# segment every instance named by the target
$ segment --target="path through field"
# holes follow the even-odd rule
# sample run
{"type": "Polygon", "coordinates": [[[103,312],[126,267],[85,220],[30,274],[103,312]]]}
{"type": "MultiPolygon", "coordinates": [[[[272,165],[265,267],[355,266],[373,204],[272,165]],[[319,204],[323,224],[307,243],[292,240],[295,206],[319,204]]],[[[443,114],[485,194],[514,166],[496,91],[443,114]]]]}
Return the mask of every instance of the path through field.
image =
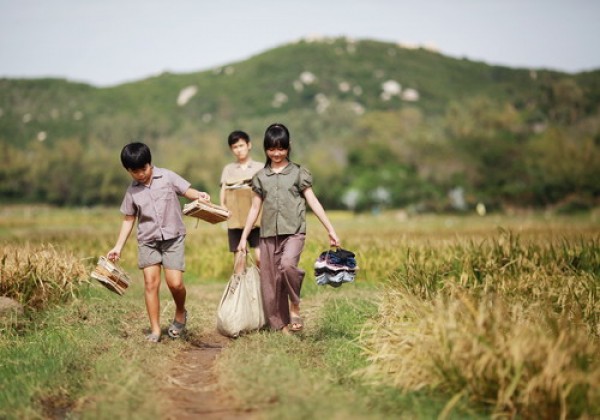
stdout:
{"type": "MultiPolygon", "coordinates": [[[[173,361],[169,370],[164,379],[164,395],[168,396],[169,405],[166,418],[170,420],[202,419],[213,420],[221,419],[252,420],[260,418],[262,413],[255,411],[245,411],[238,408],[232,395],[219,384],[215,368],[215,363],[221,351],[234,341],[219,334],[216,329],[216,310],[225,286],[224,282],[220,284],[187,285],[187,305],[190,316],[188,321],[189,329],[186,340],[187,344],[173,361]]],[[[310,322],[315,318],[318,307],[323,304],[317,299],[309,299],[304,302],[302,311],[304,319],[310,322]]]]}
{"type": "Polygon", "coordinates": [[[189,327],[189,333],[187,339],[189,345],[173,360],[171,368],[165,378],[164,394],[168,396],[170,406],[167,419],[179,420],[203,418],[208,420],[225,419],[246,419],[250,420],[257,417],[257,413],[236,409],[232,396],[225,391],[219,386],[218,379],[214,369],[215,362],[222,349],[228,345],[231,341],[217,332],[215,326],[215,312],[222,293],[224,285],[187,285],[188,296],[187,300],[190,317],[188,321],[189,327]]]}

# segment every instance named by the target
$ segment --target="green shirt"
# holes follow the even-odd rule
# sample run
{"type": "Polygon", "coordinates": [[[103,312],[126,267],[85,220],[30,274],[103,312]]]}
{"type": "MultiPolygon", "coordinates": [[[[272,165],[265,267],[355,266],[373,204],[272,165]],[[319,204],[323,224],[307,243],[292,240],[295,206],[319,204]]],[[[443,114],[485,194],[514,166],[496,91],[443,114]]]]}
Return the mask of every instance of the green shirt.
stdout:
{"type": "Polygon", "coordinates": [[[307,169],[291,162],[280,173],[276,173],[269,167],[263,168],[252,178],[252,188],[263,200],[262,208],[261,229],[260,233],[261,237],[301,233],[306,233],[306,202],[302,192],[307,188],[312,186],[312,175],[307,169]]]}

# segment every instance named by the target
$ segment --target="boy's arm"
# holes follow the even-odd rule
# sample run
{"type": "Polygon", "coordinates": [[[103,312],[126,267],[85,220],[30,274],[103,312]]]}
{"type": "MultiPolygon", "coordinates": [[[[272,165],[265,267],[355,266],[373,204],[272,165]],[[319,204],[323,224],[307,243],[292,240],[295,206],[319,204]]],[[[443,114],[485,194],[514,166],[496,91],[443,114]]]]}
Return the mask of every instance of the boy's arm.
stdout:
{"type": "Polygon", "coordinates": [[[207,201],[210,201],[210,196],[208,193],[199,191],[191,187],[187,189],[183,195],[186,198],[190,200],[194,200],[199,199],[207,201]]]}
{"type": "Polygon", "coordinates": [[[121,227],[117,242],[115,246],[108,252],[107,257],[110,261],[116,261],[120,259],[121,252],[130,234],[133,229],[136,217],[132,215],[125,215],[121,227]]]}
{"type": "Polygon", "coordinates": [[[236,250],[245,253],[247,249],[247,239],[258,217],[262,203],[262,197],[254,192],[252,200],[252,204],[247,217],[245,226],[241,236],[240,241],[236,250]]]}
{"type": "Polygon", "coordinates": [[[310,186],[303,191],[303,194],[307,202],[314,213],[316,215],[327,231],[329,236],[331,246],[340,246],[340,241],[336,233],[334,228],[326,214],[324,209],[314,193],[314,192],[310,186]]]}
{"type": "Polygon", "coordinates": [[[225,188],[226,187],[225,183],[222,183],[221,185],[219,197],[220,201],[220,205],[223,207],[226,207],[225,188]]]}
{"type": "Polygon", "coordinates": [[[219,202],[222,207],[226,207],[226,201],[225,194],[226,186],[226,182],[228,170],[229,165],[226,165],[223,169],[221,174],[220,183],[219,202]]]}

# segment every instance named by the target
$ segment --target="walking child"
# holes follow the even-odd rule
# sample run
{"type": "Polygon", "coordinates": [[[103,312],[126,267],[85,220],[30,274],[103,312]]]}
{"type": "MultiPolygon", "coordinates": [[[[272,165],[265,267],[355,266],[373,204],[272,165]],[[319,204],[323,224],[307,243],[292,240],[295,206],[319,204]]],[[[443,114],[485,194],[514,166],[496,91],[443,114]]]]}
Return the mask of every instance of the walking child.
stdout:
{"type": "Polygon", "coordinates": [[[161,280],[161,266],[176,307],[174,318],[167,331],[171,338],[179,338],[184,330],[187,322],[186,299],[186,289],[182,279],[185,269],[184,248],[185,230],[178,196],[183,196],[190,200],[201,199],[210,200],[210,196],[205,192],[201,192],[190,187],[190,183],[174,172],[167,169],[152,166],[151,151],[145,143],[133,142],[125,146],[121,152],[121,162],[133,180],[126,191],[120,210],[124,217],[116,244],[107,254],[107,258],[112,261],[118,260],[137,219],[138,267],[143,270],[145,290],[145,302],[150,322],[150,333],[145,338],[151,342],[158,342],[161,338],[161,329],[159,321],[160,300],[159,295],[161,280]]]}
{"type": "Polygon", "coordinates": [[[272,329],[288,334],[292,331],[301,331],[304,325],[300,313],[300,292],[305,273],[298,265],[305,241],[306,229],[306,206],[307,202],[328,233],[330,246],[340,246],[340,241],[321,204],[312,189],[312,176],[308,169],[290,161],[291,141],[288,129],[283,124],[272,124],[267,129],[264,137],[265,165],[252,179],[253,198],[252,203],[237,250],[245,253],[247,249],[246,240],[262,208],[260,239],[259,245],[261,258],[261,282],[265,314],[272,329]]]}
{"type": "MultiPolygon", "coordinates": [[[[228,221],[228,236],[229,250],[234,253],[234,263],[237,259],[238,253],[237,249],[252,201],[251,178],[264,166],[252,159],[250,153],[252,145],[249,135],[243,131],[235,130],[228,135],[228,144],[237,161],[227,164],[223,169],[220,182],[221,186],[220,193],[220,204],[229,210],[230,214],[228,221]]],[[[254,248],[255,253],[256,265],[260,266],[260,251],[258,246],[259,242],[260,228],[255,223],[248,236],[249,247],[254,248]]]]}

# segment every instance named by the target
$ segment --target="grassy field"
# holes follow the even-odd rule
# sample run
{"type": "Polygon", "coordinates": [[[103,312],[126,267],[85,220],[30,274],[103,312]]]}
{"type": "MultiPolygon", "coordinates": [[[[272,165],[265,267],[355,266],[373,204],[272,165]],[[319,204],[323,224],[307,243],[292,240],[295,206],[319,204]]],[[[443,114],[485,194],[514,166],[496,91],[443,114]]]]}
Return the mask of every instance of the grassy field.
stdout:
{"type": "MultiPolygon", "coordinates": [[[[308,272],[302,294],[306,331],[291,338],[263,331],[239,338],[222,351],[215,367],[221,386],[241,409],[253,409],[263,418],[478,418],[503,417],[589,418],[599,416],[600,386],[600,213],[594,212],[571,217],[532,213],[507,216],[407,216],[399,211],[368,217],[336,212],[330,215],[345,248],[355,251],[361,269],[356,282],[337,289],[315,286],[312,262],[327,246],[327,238],[319,223],[310,217],[308,239],[300,265],[308,272]]],[[[26,314],[0,318],[0,418],[61,418],[67,416],[86,418],[167,418],[165,398],[159,391],[170,361],[214,327],[214,310],[221,291],[231,273],[231,255],[227,252],[225,226],[188,221],[186,284],[190,292],[189,339],[150,346],[142,340],[147,324],[134,238],[125,246],[123,266],[135,280],[123,298],[110,293],[87,277],[97,259],[113,246],[121,221],[117,209],[61,209],[19,206],[0,209],[0,292],[23,303],[26,314]]],[[[165,286],[162,288],[162,323],[166,325],[174,310],[165,286]]]]}

